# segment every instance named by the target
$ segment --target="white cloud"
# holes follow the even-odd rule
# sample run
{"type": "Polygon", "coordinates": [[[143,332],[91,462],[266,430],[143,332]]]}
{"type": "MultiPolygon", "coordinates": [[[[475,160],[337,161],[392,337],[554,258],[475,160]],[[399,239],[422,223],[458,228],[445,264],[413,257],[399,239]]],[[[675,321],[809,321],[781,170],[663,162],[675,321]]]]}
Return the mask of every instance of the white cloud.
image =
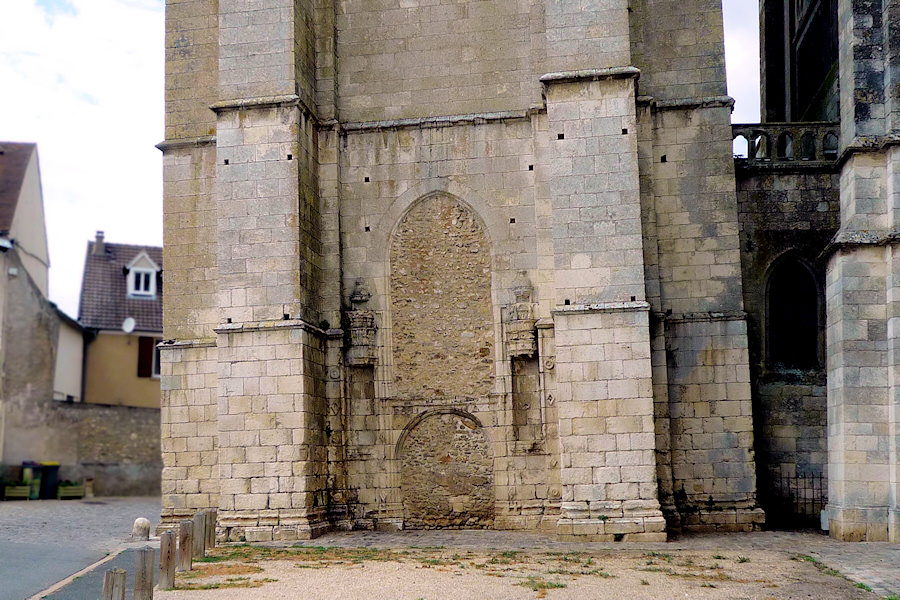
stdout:
{"type": "Polygon", "coordinates": [[[51,259],[50,296],[67,312],[76,316],[86,243],[98,229],[105,230],[110,242],[162,244],[161,154],[153,146],[163,138],[163,0],[0,0],[0,87],[4,92],[0,97],[0,140],[38,142],[51,259]]]}

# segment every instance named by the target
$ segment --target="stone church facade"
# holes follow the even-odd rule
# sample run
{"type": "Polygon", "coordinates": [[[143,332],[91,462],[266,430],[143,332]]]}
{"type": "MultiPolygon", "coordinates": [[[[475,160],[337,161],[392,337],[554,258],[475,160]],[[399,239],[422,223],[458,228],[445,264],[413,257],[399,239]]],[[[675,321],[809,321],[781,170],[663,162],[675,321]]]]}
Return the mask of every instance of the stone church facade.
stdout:
{"type": "MultiPolygon", "coordinates": [[[[817,123],[820,160],[761,152],[781,143],[771,124],[732,128],[726,90],[721,5],[715,0],[482,1],[384,0],[166,0],[166,140],[159,145],[164,154],[165,297],[162,366],[163,527],[205,507],[218,508],[220,535],[254,541],[315,537],[328,529],[468,527],[527,529],[597,540],[663,540],[668,530],[738,531],[759,528],[784,494],[772,472],[798,488],[801,475],[826,480],[830,531],[844,539],[898,539],[898,407],[893,372],[890,112],[841,102],[841,157],[825,153],[830,123],[817,123]],[[749,158],[734,161],[733,136],[749,138],[749,158]],[[812,301],[814,319],[777,308],[812,301]]],[[[858,32],[841,29],[840,95],[857,99],[875,67],[842,48],[858,32]]]]}

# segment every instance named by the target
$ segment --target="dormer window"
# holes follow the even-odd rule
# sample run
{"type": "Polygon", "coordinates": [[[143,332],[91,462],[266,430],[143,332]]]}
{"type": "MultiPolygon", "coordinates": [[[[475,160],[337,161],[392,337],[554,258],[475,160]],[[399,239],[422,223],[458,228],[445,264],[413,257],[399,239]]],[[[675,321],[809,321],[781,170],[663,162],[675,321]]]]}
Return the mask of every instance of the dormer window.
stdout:
{"type": "Polygon", "coordinates": [[[160,270],[156,263],[144,252],[140,252],[126,267],[128,286],[128,298],[143,298],[152,299],[156,297],[157,289],[157,276],[160,270]]]}
{"type": "Polygon", "coordinates": [[[129,296],[147,296],[151,297],[155,296],[156,291],[155,287],[156,272],[149,270],[142,270],[134,269],[130,271],[129,292],[129,296]]]}

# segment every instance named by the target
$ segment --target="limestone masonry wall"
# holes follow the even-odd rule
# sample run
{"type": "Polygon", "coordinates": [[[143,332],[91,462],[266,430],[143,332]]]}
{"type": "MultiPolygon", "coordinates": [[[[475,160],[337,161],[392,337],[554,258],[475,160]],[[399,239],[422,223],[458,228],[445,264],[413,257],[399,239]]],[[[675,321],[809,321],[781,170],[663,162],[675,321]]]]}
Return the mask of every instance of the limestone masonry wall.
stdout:
{"type": "Polygon", "coordinates": [[[163,358],[163,527],[199,507],[218,506],[222,537],[255,541],[314,537],[329,528],[488,527],[532,529],[595,540],[663,540],[668,526],[734,530],[758,528],[748,343],[743,304],[729,101],[725,97],[720,5],[712,0],[654,3],[625,0],[455,3],[270,0],[187,3],[169,0],[165,189],[167,285],[163,358]]]}

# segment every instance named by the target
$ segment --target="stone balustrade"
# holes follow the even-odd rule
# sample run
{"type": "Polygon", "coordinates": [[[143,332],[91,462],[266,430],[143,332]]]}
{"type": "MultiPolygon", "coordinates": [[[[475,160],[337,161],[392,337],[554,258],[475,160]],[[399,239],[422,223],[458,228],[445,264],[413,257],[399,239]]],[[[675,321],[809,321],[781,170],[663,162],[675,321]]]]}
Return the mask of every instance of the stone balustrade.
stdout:
{"type": "Polygon", "coordinates": [[[818,167],[833,165],[838,158],[840,146],[840,124],[831,122],[798,122],[790,123],[733,124],[734,156],[739,165],[754,166],[784,165],[793,167],[811,163],[818,167]]]}

